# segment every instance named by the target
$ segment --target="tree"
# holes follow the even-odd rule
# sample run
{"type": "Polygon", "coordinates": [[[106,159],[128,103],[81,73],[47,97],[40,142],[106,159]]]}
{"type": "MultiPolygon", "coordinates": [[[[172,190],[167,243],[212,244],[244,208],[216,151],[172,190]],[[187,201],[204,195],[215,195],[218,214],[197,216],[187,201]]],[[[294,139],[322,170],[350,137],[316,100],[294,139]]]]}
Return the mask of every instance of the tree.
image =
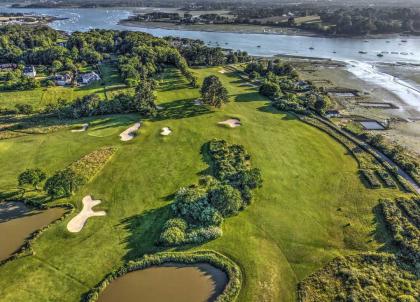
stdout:
{"type": "Polygon", "coordinates": [[[79,175],[72,170],[66,169],[56,172],[52,177],[48,178],[45,184],[44,189],[47,193],[49,195],[54,198],[66,196],[70,196],[74,192],[76,191],[78,187],[84,183],[84,179],[79,175]]]}
{"type": "Polygon", "coordinates": [[[262,95],[272,98],[280,93],[280,88],[278,84],[273,82],[267,81],[261,85],[259,91],[262,95]]]}
{"type": "Polygon", "coordinates": [[[15,107],[17,109],[18,113],[23,114],[31,114],[33,111],[33,106],[30,104],[16,104],[15,107]]]}
{"type": "Polygon", "coordinates": [[[203,103],[219,108],[221,107],[223,103],[228,103],[228,93],[225,87],[224,88],[218,77],[213,75],[205,78],[202,85],[201,90],[202,99],[203,103]]]}
{"type": "Polygon", "coordinates": [[[40,168],[37,168],[33,169],[28,169],[21,173],[18,177],[18,185],[23,189],[23,195],[25,191],[24,188],[25,185],[29,185],[33,186],[35,190],[38,190],[38,185],[43,182],[46,178],[46,173],[39,169],[40,168]]]}
{"type": "Polygon", "coordinates": [[[237,214],[242,206],[242,201],[241,196],[239,191],[231,186],[224,184],[226,185],[221,185],[214,189],[209,192],[209,202],[214,208],[218,210],[223,217],[231,216],[237,214]]]}
{"type": "Polygon", "coordinates": [[[143,79],[136,88],[136,93],[134,99],[135,109],[139,112],[144,115],[153,117],[157,115],[157,107],[155,103],[156,98],[153,91],[154,87],[154,83],[149,80],[143,79]]]}
{"type": "Polygon", "coordinates": [[[184,231],[177,227],[169,227],[162,232],[160,236],[160,242],[165,245],[169,245],[168,246],[181,244],[185,239],[185,235],[184,231]]]}

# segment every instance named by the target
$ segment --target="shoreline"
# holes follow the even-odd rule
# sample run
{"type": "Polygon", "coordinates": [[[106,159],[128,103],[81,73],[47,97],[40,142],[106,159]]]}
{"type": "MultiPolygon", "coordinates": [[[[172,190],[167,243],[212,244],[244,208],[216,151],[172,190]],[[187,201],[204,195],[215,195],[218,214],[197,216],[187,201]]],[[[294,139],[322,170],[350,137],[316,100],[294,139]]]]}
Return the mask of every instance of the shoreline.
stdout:
{"type": "Polygon", "coordinates": [[[170,23],[171,22],[143,22],[126,19],[122,19],[117,24],[122,26],[131,27],[152,29],[177,30],[190,31],[213,32],[241,34],[258,34],[269,35],[292,36],[312,37],[316,38],[345,39],[396,39],[401,38],[420,39],[419,35],[399,33],[380,34],[360,36],[340,35],[330,35],[290,28],[277,27],[260,25],[244,24],[195,24],[191,25],[170,23]],[[211,28],[214,27],[224,27],[223,26],[232,27],[239,26],[244,28],[244,30],[235,29],[211,28]],[[265,29],[269,29],[272,31],[265,31],[265,29]],[[245,29],[245,27],[250,27],[250,29],[245,29]]]}

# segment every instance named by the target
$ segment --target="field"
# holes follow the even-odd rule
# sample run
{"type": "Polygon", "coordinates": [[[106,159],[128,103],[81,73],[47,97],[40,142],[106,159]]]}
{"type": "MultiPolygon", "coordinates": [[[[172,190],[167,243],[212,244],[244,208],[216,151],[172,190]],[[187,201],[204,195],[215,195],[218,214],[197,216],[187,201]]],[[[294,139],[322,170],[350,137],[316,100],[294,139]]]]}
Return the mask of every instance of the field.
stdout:
{"type": "Polygon", "coordinates": [[[253,166],[260,168],[264,179],[263,187],[255,191],[254,203],[239,215],[225,220],[222,237],[207,244],[187,249],[209,248],[224,253],[240,265],[245,277],[239,301],[294,301],[296,284],[336,256],[378,249],[382,243],[375,240],[376,221],[372,210],[380,197],[395,197],[401,193],[390,189],[369,190],[359,180],[357,164],[344,147],[324,133],[297,120],[294,116],[278,112],[271,108],[268,101],[232,73],[220,74],[218,68],[194,69],[200,81],[206,76],[213,74],[219,77],[230,93],[231,102],[220,110],[212,110],[192,104],[199,95],[198,90],[188,86],[186,81],[174,70],[168,69],[159,83],[158,102],[163,108],[158,119],[142,122],[139,136],[129,142],[120,142],[118,134],[141,118],[136,115],[112,116],[80,120],[93,122],[87,132],[71,133],[68,129],[45,135],[35,135],[0,141],[0,163],[3,172],[0,176],[0,190],[10,190],[15,186],[17,174],[28,167],[41,167],[50,173],[66,166],[86,154],[103,146],[116,146],[118,150],[99,174],[72,197],[58,202],[72,202],[80,210],[82,197],[89,194],[103,203],[94,210],[105,210],[108,216],[92,218],[80,233],[70,234],[65,227],[70,218],[46,231],[34,244],[35,255],[10,262],[0,268],[0,296],[2,301],[76,301],[110,271],[120,266],[124,261],[162,250],[153,245],[168,214],[172,194],[180,187],[196,182],[201,172],[208,168],[199,151],[203,144],[213,138],[223,138],[229,142],[242,144],[252,156],[253,166]],[[216,124],[230,117],[239,118],[243,126],[233,129],[222,127],[216,124]],[[159,136],[160,129],[167,126],[174,130],[169,137],[159,136]]]}
{"type": "MultiPolygon", "coordinates": [[[[50,104],[55,104],[58,100],[63,99],[67,101],[72,101],[80,97],[94,93],[99,95],[100,99],[105,99],[107,97],[111,97],[122,90],[124,86],[114,66],[110,64],[104,64],[100,66],[102,81],[94,82],[86,86],[76,87],[62,87],[58,86],[50,87],[42,87],[30,90],[18,91],[0,91],[0,108],[8,108],[12,109],[17,104],[31,104],[35,110],[39,110],[50,104]]],[[[81,72],[86,72],[91,70],[91,68],[86,68],[81,72]]]]}

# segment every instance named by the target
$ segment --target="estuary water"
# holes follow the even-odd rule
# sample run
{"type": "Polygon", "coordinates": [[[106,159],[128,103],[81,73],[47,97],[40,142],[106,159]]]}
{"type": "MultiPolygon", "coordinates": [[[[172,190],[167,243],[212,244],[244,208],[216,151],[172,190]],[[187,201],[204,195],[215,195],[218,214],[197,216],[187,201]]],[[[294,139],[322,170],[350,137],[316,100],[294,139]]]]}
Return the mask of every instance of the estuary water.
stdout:
{"type": "Polygon", "coordinates": [[[252,55],[261,56],[289,55],[313,58],[331,59],[345,62],[350,66],[348,70],[356,76],[366,81],[376,84],[392,92],[409,106],[420,107],[420,96],[419,87],[378,71],[374,66],[377,64],[386,63],[420,64],[420,38],[412,37],[402,37],[366,39],[358,38],[338,38],[316,37],[269,34],[259,34],[174,30],[126,26],[118,24],[120,20],[125,19],[133,14],[132,10],[115,8],[107,9],[100,8],[90,9],[71,8],[59,9],[17,9],[4,6],[0,6],[0,12],[14,12],[31,13],[39,15],[47,15],[65,19],[52,22],[50,26],[55,29],[69,32],[80,31],[86,31],[94,28],[139,31],[146,32],[158,37],[169,36],[175,36],[202,40],[210,45],[245,51],[252,55]],[[378,57],[379,52],[384,56],[378,57]]]}

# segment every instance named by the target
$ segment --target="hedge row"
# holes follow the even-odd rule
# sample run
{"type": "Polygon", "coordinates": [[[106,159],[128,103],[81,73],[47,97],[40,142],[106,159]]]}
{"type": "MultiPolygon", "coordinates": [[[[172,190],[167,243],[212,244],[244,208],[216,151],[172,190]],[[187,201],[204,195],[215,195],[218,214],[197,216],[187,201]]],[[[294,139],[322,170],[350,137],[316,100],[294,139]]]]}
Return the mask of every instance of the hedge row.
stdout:
{"type": "MultiPolygon", "coordinates": [[[[380,201],[381,210],[388,228],[391,232],[395,243],[401,248],[401,256],[415,264],[418,264],[420,260],[420,229],[414,225],[398,205],[398,204],[390,200],[386,199],[380,201]]],[[[419,205],[415,204],[417,214],[419,211],[419,205]]],[[[410,212],[415,215],[415,211],[410,212]]],[[[401,199],[400,203],[404,201],[401,199]]]]}
{"type": "Polygon", "coordinates": [[[384,183],[387,188],[395,188],[397,187],[390,174],[384,170],[380,169],[375,171],[377,172],[376,173],[379,177],[384,183]]]}
{"type": "Polygon", "coordinates": [[[117,149],[115,147],[111,147],[103,147],[97,150],[95,150],[90,153],[85,155],[76,161],[71,164],[68,168],[85,179],[85,181],[89,181],[106,163],[114,153],[117,149]]]}
{"type": "Polygon", "coordinates": [[[74,208],[73,204],[62,204],[49,207],[44,205],[40,206],[38,204],[37,208],[45,210],[52,208],[61,207],[65,208],[67,211],[59,218],[52,222],[46,226],[31,233],[25,240],[22,246],[9,257],[1,261],[0,262],[0,266],[10,261],[14,260],[23,256],[33,255],[34,253],[32,246],[33,241],[37,239],[41,234],[53,225],[64,220],[65,218],[73,212],[74,208]]]}
{"type": "MultiPolygon", "coordinates": [[[[154,266],[158,266],[167,263],[194,264],[201,263],[207,263],[223,271],[227,274],[228,280],[223,292],[217,297],[216,302],[229,302],[236,301],[240,291],[242,283],[242,273],[238,265],[225,256],[215,251],[209,250],[200,250],[202,251],[186,252],[164,252],[151,255],[146,255],[140,259],[132,261],[130,261],[118,269],[108,274],[96,287],[92,288],[82,300],[85,302],[92,302],[97,301],[102,291],[114,280],[130,272],[145,269],[154,266]]],[[[142,300],[140,296],[138,300],[142,300]]]]}
{"type": "Polygon", "coordinates": [[[420,229],[420,198],[414,198],[410,199],[399,198],[396,202],[399,207],[404,211],[406,215],[413,223],[416,227],[420,229]]]}
{"type": "Polygon", "coordinates": [[[415,302],[420,293],[417,285],[418,281],[417,277],[410,271],[404,269],[394,255],[373,253],[370,253],[336,258],[324,267],[311,275],[298,284],[297,297],[297,302],[318,302],[323,301],[346,302],[354,301],[385,302],[415,302]]]}
{"type": "Polygon", "coordinates": [[[360,170],[360,172],[362,176],[366,181],[369,187],[373,189],[381,188],[381,184],[375,175],[375,173],[371,170],[360,170]]]}

